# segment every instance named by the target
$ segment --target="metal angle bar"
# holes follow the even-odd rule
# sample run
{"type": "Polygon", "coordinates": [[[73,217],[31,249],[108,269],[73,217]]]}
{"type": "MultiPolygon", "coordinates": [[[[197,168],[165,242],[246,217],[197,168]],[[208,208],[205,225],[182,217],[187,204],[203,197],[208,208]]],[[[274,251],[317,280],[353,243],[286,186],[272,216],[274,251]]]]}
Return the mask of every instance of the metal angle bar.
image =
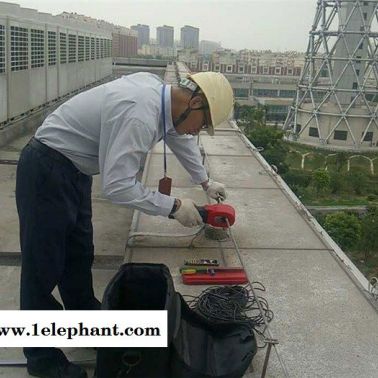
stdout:
{"type": "Polygon", "coordinates": [[[326,138],[327,141],[331,136],[334,131],[338,126],[341,122],[342,120],[341,116],[335,125],[331,130],[326,138]]]}
{"type": "Polygon", "coordinates": [[[314,117],[316,115],[312,112],[311,111],[312,115],[307,121],[301,130],[298,135],[301,135],[307,127],[314,117]]]}
{"type": "Polygon", "coordinates": [[[328,17],[328,19],[326,25],[326,29],[329,30],[329,28],[332,23],[334,19],[336,14],[338,13],[338,9],[336,5],[337,4],[335,4],[332,9],[328,17]]]}
{"type": "MultiPolygon", "coordinates": [[[[371,115],[366,114],[364,115],[352,114],[348,114],[348,117],[351,118],[365,118],[369,119],[373,116],[371,115]]],[[[340,113],[334,113],[318,111],[319,116],[320,115],[327,116],[339,117],[341,116],[340,113]]],[[[306,113],[313,113],[313,110],[308,110],[304,109],[300,108],[302,109],[298,109],[299,112],[306,113]]]]}
{"type": "Polygon", "coordinates": [[[347,117],[344,117],[344,119],[348,129],[349,130],[353,140],[354,144],[357,145],[357,143],[352,130],[351,128],[347,117]]]}
{"type": "MultiPolygon", "coordinates": [[[[369,119],[373,116],[369,114],[348,114],[348,118],[369,118],[369,119]]],[[[340,113],[334,113],[318,111],[319,115],[336,117],[340,117],[340,113]]],[[[313,110],[301,109],[303,108],[297,110],[301,112],[302,113],[313,113],[313,110]]],[[[233,154],[232,156],[234,156],[233,154]]]]}
{"type": "MultiPolygon", "coordinates": [[[[369,37],[367,40],[368,48],[368,54],[370,54],[371,59],[368,59],[367,63],[371,63],[371,65],[370,66],[374,73],[376,81],[376,85],[378,82],[378,73],[377,60],[375,57],[378,51],[378,43],[375,49],[373,52],[373,48],[371,45],[369,37]]],[[[370,74],[366,74],[367,68],[367,66],[365,70],[366,80],[367,80],[370,74]]]]}
{"type": "Polygon", "coordinates": [[[371,118],[361,137],[360,144],[363,142],[367,132],[368,132],[369,129],[371,124],[372,124],[373,120],[373,118],[371,118]]]}
{"type": "MultiPolygon", "coordinates": [[[[340,31],[332,31],[326,30],[328,31],[319,30],[315,30],[317,31],[311,31],[310,34],[317,35],[321,35],[323,34],[327,36],[338,36],[340,33],[340,31]]],[[[359,30],[346,30],[341,32],[345,35],[359,35],[363,32],[359,30]]],[[[378,32],[369,32],[369,36],[374,38],[378,36],[378,32]]]]}
{"type": "Polygon", "coordinates": [[[345,23],[345,27],[348,26],[349,23],[357,7],[357,4],[359,3],[354,2],[354,5],[345,23]]]}
{"type": "MultiPolygon", "coordinates": [[[[334,92],[347,93],[354,93],[355,90],[351,89],[338,88],[334,90],[334,92]]],[[[329,87],[320,87],[316,86],[311,88],[314,89],[318,91],[329,91],[329,87]]],[[[369,87],[369,91],[371,91],[371,93],[378,93],[378,88],[374,89],[370,89],[369,87]]],[[[308,86],[304,85],[299,86],[302,88],[306,88],[308,86]]]]}
{"type": "MultiPolygon", "coordinates": [[[[327,91],[327,93],[324,97],[322,101],[320,103],[316,109],[316,112],[319,112],[320,109],[323,104],[329,99],[331,95],[331,91],[327,91]]],[[[320,114],[322,114],[321,111],[320,114]]]]}

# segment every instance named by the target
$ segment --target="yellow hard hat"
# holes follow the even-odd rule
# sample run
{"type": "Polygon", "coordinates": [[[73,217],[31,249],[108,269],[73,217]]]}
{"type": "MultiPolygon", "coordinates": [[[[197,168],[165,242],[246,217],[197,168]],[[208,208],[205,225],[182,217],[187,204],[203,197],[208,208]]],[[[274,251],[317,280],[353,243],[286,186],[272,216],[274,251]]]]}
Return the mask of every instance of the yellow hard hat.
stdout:
{"type": "Polygon", "coordinates": [[[200,72],[188,76],[189,79],[196,83],[203,93],[208,103],[211,117],[211,125],[209,125],[208,132],[210,135],[214,135],[214,128],[226,120],[227,120],[233,107],[234,101],[232,88],[230,84],[223,74],[216,72],[200,72]]]}

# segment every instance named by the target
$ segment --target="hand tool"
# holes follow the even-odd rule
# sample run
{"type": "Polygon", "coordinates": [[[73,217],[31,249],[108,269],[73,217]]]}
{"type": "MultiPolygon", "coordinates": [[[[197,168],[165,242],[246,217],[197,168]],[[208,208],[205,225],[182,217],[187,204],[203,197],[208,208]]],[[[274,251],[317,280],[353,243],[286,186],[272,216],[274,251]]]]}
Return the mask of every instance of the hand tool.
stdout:
{"type": "Polygon", "coordinates": [[[233,207],[229,205],[221,203],[206,205],[197,208],[202,218],[203,222],[217,228],[228,228],[235,223],[235,211],[233,207]]]}
{"type": "Polygon", "coordinates": [[[204,258],[200,259],[196,259],[186,260],[184,261],[184,265],[199,266],[219,266],[218,260],[214,259],[207,259],[204,258]]]}
{"type": "Polygon", "coordinates": [[[215,274],[215,272],[229,273],[234,272],[238,272],[244,269],[240,267],[234,267],[230,268],[224,267],[207,267],[201,266],[203,267],[191,266],[182,266],[180,269],[180,273],[183,274],[191,274],[204,273],[215,274]]]}

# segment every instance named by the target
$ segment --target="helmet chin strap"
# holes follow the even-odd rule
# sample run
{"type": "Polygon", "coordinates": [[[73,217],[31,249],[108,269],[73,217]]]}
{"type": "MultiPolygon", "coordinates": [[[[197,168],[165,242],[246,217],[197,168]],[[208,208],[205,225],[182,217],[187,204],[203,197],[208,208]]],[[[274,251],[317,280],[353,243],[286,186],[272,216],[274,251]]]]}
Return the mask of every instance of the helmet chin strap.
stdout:
{"type": "Polygon", "coordinates": [[[173,120],[173,124],[176,129],[180,124],[186,120],[192,110],[189,106],[188,106],[186,110],[181,114],[177,120],[173,120]]]}
{"type": "Polygon", "coordinates": [[[187,119],[189,115],[192,110],[201,110],[199,109],[192,109],[189,104],[190,104],[190,102],[198,93],[200,89],[198,86],[192,93],[191,97],[189,100],[188,105],[185,111],[179,116],[177,120],[173,120],[173,124],[176,129],[182,122],[183,122],[187,119]]]}

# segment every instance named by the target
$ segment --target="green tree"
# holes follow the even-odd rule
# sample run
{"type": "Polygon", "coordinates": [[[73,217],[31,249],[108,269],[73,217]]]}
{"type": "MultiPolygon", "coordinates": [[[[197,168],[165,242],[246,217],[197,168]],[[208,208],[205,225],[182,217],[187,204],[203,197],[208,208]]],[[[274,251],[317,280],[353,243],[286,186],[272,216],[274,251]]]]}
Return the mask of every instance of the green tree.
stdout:
{"type": "Polygon", "coordinates": [[[275,148],[270,148],[261,152],[261,153],[265,159],[268,163],[277,167],[278,173],[283,174],[287,172],[288,172],[289,168],[285,161],[286,156],[287,152],[284,147],[279,145],[275,148]]]}
{"type": "Polygon", "coordinates": [[[328,233],[340,247],[344,250],[349,250],[355,247],[360,239],[361,235],[361,224],[358,219],[355,215],[342,212],[338,212],[336,213],[330,214],[325,217],[324,226],[325,229],[328,233]]]}
{"type": "Polygon", "coordinates": [[[247,136],[252,143],[257,147],[261,147],[265,150],[282,144],[283,131],[268,127],[258,127],[248,132],[247,136]]]}
{"type": "Polygon", "coordinates": [[[261,153],[268,163],[277,167],[279,173],[283,174],[287,172],[289,168],[287,164],[285,163],[287,154],[289,150],[288,146],[282,142],[283,133],[282,130],[278,130],[274,128],[266,127],[258,127],[251,130],[247,135],[253,144],[257,147],[261,147],[264,149],[261,153]]]}
{"type": "Polygon", "coordinates": [[[368,184],[368,176],[366,173],[359,171],[354,171],[356,170],[348,172],[347,177],[347,181],[350,187],[351,187],[355,194],[360,195],[361,195],[366,192],[366,191],[368,184]]]}
{"type": "Polygon", "coordinates": [[[265,118],[266,116],[266,108],[260,105],[256,106],[241,105],[236,102],[234,109],[235,113],[235,117],[237,120],[239,125],[243,128],[246,133],[250,132],[253,129],[257,127],[262,127],[266,126],[265,118]]]}
{"type": "Polygon", "coordinates": [[[368,208],[367,214],[364,216],[361,222],[362,228],[361,244],[360,244],[365,256],[365,261],[368,261],[370,257],[378,253],[378,207],[373,206],[368,208]]]}
{"type": "Polygon", "coordinates": [[[296,170],[292,169],[283,176],[283,178],[288,185],[292,188],[293,187],[298,187],[307,188],[309,185],[311,181],[311,173],[307,171],[301,170],[296,170]]]}
{"type": "Polygon", "coordinates": [[[332,194],[336,194],[341,192],[345,190],[346,188],[346,180],[345,175],[344,175],[338,171],[334,172],[331,172],[330,175],[330,189],[332,194]]]}
{"type": "Polygon", "coordinates": [[[336,166],[336,170],[337,172],[341,172],[342,168],[347,164],[348,156],[345,152],[338,152],[336,155],[336,160],[335,158],[336,166]]]}
{"type": "Polygon", "coordinates": [[[324,193],[329,190],[330,184],[330,177],[329,172],[324,169],[316,169],[316,170],[312,172],[312,184],[315,190],[317,195],[321,195],[319,194],[324,193]]]}

